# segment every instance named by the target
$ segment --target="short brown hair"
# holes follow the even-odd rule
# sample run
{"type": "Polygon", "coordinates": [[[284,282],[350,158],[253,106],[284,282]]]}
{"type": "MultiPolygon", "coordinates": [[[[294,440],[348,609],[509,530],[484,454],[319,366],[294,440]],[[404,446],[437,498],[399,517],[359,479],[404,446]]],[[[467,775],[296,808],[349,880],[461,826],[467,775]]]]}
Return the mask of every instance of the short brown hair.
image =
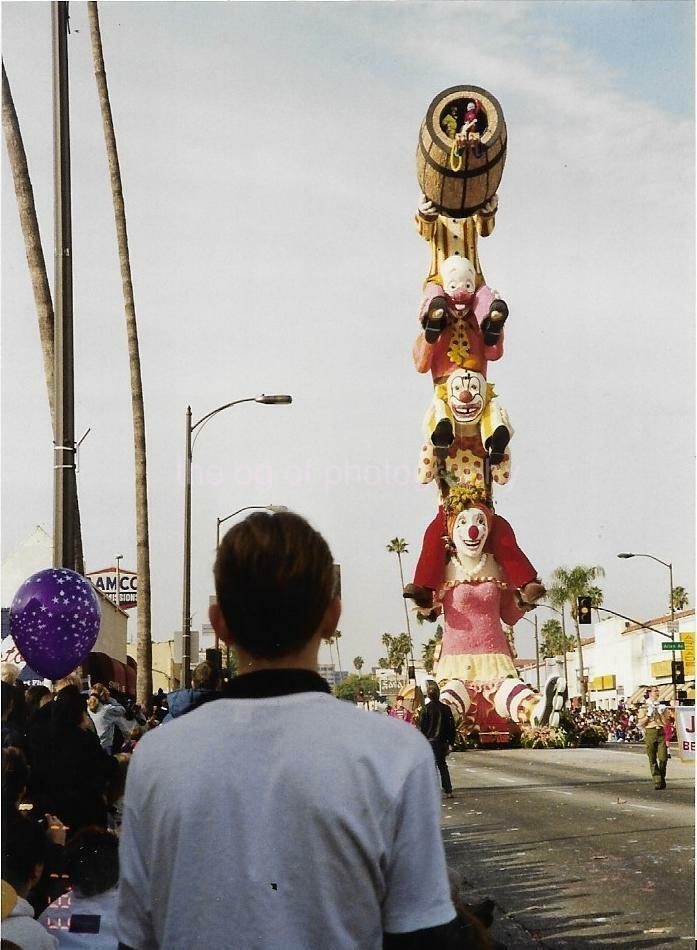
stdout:
{"type": "Polygon", "coordinates": [[[218,688],[220,680],[220,675],[218,669],[206,661],[198,664],[194,670],[192,676],[192,684],[193,688],[214,690],[218,688]]]}
{"type": "Polygon", "coordinates": [[[299,650],[310,640],[318,628],[335,591],[335,578],[332,554],[324,538],[302,517],[292,512],[256,512],[229,529],[220,546],[214,568],[217,600],[228,629],[242,648],[255,658],[277,658],[299,650]]]}
{"type": "Polygon", "coordinates": [[[116,885],[119,877],[118,837],[112,832],[97,826],[90,826],[79,831],[65,849],[65,863],[73,884],[81,896],[90,897],[103,893],[116,885]]]}

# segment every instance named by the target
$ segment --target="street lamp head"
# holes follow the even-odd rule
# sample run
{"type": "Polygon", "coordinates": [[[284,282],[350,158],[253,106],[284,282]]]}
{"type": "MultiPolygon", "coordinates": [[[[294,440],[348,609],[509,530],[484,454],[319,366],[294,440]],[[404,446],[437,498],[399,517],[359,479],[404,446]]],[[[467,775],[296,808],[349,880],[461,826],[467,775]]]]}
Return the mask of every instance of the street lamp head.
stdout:
{"type": "Polygon", "coordinates": [[[633,553],[619,553],[618,552],[617,557],[621,559],[626,559],[631,558],[635,556],[633,553]]]}
{"type": "Polygon", "coordinates": [[[273,513],[277,513],[286,512],[290,509],[283,505],[273,505],[271,504],[266,506],[267,510],[273,513]]]}
{"type": "Polygon", "coordinates": [[[263,394],[255,398],[256,403],[273,405],[288,404],[292,403],[292,396],[287,394],[277,394],[267,395],[263,394]]]}

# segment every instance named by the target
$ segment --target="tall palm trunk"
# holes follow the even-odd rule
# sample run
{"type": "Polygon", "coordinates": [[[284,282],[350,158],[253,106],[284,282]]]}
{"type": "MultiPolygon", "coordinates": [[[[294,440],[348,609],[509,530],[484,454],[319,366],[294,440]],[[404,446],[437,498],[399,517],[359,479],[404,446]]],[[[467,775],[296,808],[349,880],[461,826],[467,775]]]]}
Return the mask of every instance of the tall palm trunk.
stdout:
{"type": "Polygon", "coordinates": [[[151,593],[150,578],[145,419],[135,306],[132,283],[125,210],[116,141],[103,57],[97,2],[88,2],[92,51],[110,174],[126,320],[130,373],[134,443],[138,590],[137,623],[137,701],[145,708],[150,706],[152,695],[151,593]]]}
{"type": "MultiPolygon", "coordinates": [[[[20,128],[4,63],[2,67],[2,124],[17,200],[19,215],[36,308],[52,428],[55,439],[54,345],[54,312],[36,212],[33,190],[20,128]]],[[[74,561],[75,569],[80,573],[84,573],[84,568],[79,507],[75,488],[74,531],[75,540],[74,561]]]]}
{"type": "Polygon", "coordinates": [[[341,670],[341,664],[339,644],[339,640],[341,636],[341,632],[336,630],[335,637],[335,642],[337,654],[337,660],[339,673],[341,670]]]}

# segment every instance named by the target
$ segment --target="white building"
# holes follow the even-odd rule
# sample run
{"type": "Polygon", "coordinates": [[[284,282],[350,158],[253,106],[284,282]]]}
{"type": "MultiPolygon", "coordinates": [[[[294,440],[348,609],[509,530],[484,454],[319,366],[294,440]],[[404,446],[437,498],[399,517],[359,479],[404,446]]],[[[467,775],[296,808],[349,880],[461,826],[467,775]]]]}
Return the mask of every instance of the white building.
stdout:
{"type": "MultiPolygon", "coordinates": [[[[585,628],[590,635],[582,639],[583,673],[588,679],[591,702],[602,708],[615,708],[620,699],[636,701],[635,694],[651,683],[660,686],[662,699],[672,697],[671,659],[682,660],[685,668],[685,684],[677,688],[687,690],[688,698],[695,698],[695,610],[686,610],[675,613],[676,630],[674,640],[685,644],[685,651],[671,651],[664,649],[664,644],[670,643],[669,624],[672,618],[668,614],[637,625],[614,616],[585,628]]],[[[566,665],[570,700],[581,696],[581,672],[579,668],[578,652],[576,648],[566,655],[566,665]]],[[[540,661],[540,682],[544,682],[550,674],[564,675],[563,657],[557,657],[540,661]]],[[[534,684],[537,673],[536,663],[532,664],[520,670],[521,679],[534,684]]]]}

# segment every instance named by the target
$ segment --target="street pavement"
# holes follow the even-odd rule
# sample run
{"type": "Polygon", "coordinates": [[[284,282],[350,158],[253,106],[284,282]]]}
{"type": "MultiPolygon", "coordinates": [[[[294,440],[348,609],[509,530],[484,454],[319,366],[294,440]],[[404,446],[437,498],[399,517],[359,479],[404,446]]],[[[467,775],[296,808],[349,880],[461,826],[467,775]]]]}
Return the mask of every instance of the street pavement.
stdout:
{"type": "Polygon", "coordinates": [[[452,753],[448,760],[456,797],[443,801],[443,833],[448,863],[462,876],[470,903],[489,896],[498,905],[492,935],[511,950],[542,947],[552,950],[603,950],[610,947],[643,950],[695,946],[694,896],[694,763],[680,762],[674,749],[668,767],[666,791],[654,791],[643,746],[609,745],[596,749],[554,750],[495,749],[452,753]]]}

